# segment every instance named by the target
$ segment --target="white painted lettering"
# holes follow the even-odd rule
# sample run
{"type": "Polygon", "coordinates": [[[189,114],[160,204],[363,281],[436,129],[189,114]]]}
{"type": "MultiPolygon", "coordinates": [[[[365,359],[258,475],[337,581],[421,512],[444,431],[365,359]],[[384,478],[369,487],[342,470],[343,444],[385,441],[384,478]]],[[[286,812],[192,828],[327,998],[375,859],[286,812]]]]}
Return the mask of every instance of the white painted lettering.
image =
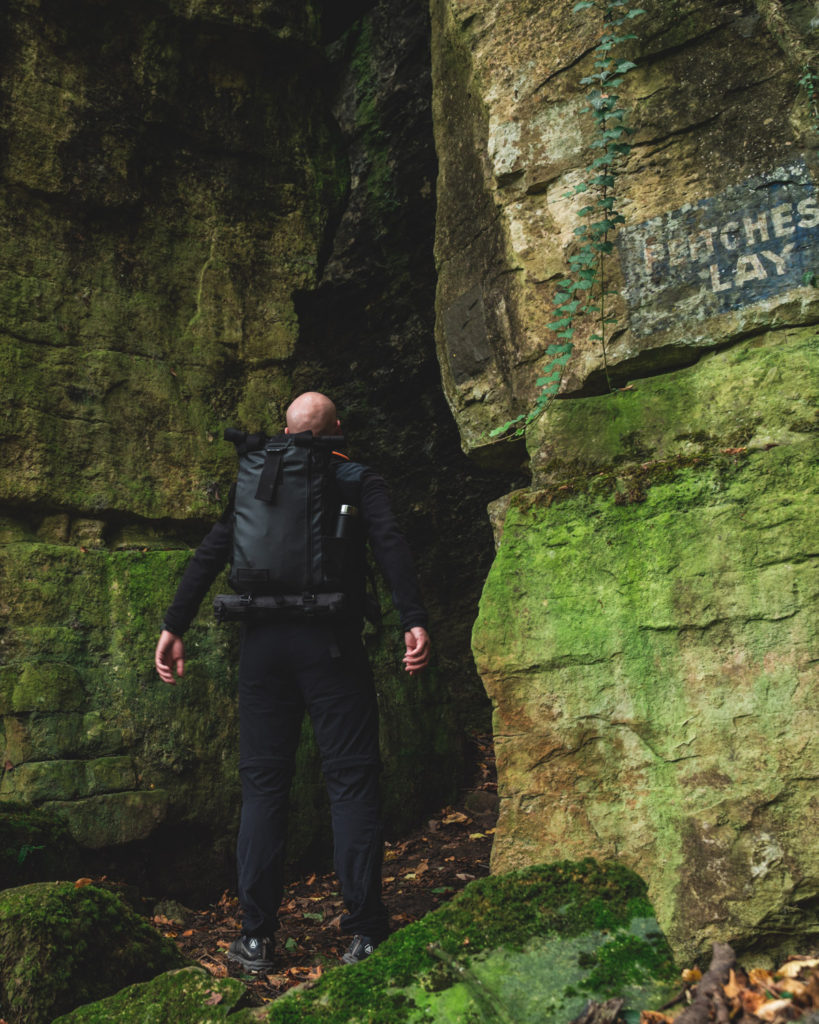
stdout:
{"type": "Polygon", "coordinates": [[[816,227],[819,223],[819,208],[815,197],[812,196],[800,201],[797,206],[798,212],[803,219],[798,222],[797,227],[804,229],[808,229],[816,227]]]}
{"type": "Polygon", "coordinates": [[[712,263],[709,267],[712,289],[715,293],[730,289],[732,286],[730,281],[723,282],[720,278],[720,273],[718,265],[712,263]]]}
{"type": "Polygon", "coordinates": [[[734,220],[725,224],[720,236],[720,241],[724,248],[730,251],[734,251],[738,248],[740,239],[739,238],[740,224],[734,220]]]}
{"type": "Polygon", "coordinates": [[[688,237],[688,241],[690,256],[691,260],[703,262],[714,255],[714,247],[713,236],[719,229],[715,226],[703,230],[688,237]]]}
{"type": "Polygon", "coordinates": [[[785,274],[787,269],[786,264],[786,260],[795,247],[794,243],[790,243],[782,249],[781,255],[768,250],[762,251],[761,255],[771,261],[775,266],[777,275],[781,276],[785,274]]]}
{"type": "Polygon", "coordinates": [[[776,237],[781,237],[792,234],[796,229],[792,223],[793,215],[791,204],[782,204],[770,210],[773,227],[773,230],[776,237]]]}
{"type": "Polygon", "coordinates": [[[767,275],[759,257],[755,253],[751,255],[740,257],[737,263],[735,282],[735,286],[742,286],[748,281],[760,279],[765,279],[767,275]]]}
{"type": "Polygon", "coordinates": [[[757,221],[753,221],[750,217],[743,218],[743,223],[748,244],[753,245],[755,240],[754,235],[759,233],[759,240],[764,242],[769,240],[769,236],[767,222],[767,216],[765,210],[758,215],[757,221]]]}

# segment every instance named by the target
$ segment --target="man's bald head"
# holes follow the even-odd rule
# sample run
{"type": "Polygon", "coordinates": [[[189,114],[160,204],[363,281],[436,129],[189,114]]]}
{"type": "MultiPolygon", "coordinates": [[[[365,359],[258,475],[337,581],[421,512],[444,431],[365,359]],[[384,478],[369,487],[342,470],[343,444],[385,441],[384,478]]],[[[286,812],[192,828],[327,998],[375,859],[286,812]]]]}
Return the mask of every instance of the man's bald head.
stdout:
{"type": "Polygon", "coordinates": [[[306,392],[296,398],[287,409],[286,416],[287,433],[299,433],[310,430],[315,436],[340,435],[340,426],[334,403],[326,396],[317,392],[306,392]]]}

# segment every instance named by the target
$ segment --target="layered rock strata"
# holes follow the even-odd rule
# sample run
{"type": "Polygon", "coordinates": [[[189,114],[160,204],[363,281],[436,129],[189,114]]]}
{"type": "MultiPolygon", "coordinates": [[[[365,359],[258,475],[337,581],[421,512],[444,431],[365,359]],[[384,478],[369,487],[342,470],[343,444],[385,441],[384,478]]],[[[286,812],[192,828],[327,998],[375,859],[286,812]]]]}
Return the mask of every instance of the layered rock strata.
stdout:
{"type": "MultiPolygon", "coordinates": [[[[594,318],[578,321],[559,400],[527,435],[533,483],[492,507],[499,543],[473,636],[475,659],[494,704],[501,810],[492,866],[498,870],[570,854],[618,858],[643,874],[675,953],[690,958],[721,937],[769,950],[803,944],[819,930],[816,636],[816,471],[819,220],[816,193],[816,126],[788,56],[771,37],[755,5],[692,3],[647,4],[621,54],[636,64],[619,89],[635,134],[615,180],[618,207],[626,217],[606,266],[616,324],[606,351],[614,391],[608,393],[594,318]]],[[[554,315],[552,297],[576,247],[580,195],[567,198],[593,158],[594,129],[580,79],[592,73],[601,26],[596,12],[558,1],[528,4],[433,0],[434,111],[441,172],[436,248],[439,271],[436,330],[445,387],[467,449],[498,458],[487,431],[531,406],[554,315]]],[[[796,31],[812,39],[811,5],[790,4],[786,13],[796,31]]]]}

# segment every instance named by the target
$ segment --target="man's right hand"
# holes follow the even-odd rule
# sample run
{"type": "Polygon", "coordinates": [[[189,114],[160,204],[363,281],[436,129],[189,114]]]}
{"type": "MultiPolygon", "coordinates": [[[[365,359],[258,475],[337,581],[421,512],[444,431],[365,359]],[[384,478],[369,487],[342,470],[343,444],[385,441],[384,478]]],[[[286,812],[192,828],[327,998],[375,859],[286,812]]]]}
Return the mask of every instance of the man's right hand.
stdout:
{"type": "Polygon", "coordinates": [[[428,664],[430,655],[430,638],[426,630],[422,627],[413,627],[404,633],[406,652],[403,660],[406,671],[411,675],[423,669],[428,664]]]}
{"type": "Polygon", "coordinates": [[[166,630],[162,630],[155,652],[155,666],[160,678],[165,682],[171,685],[176,685],[173,673],[175,667],[177,676],[181,677],[184,673],[184,644],[182,638],[166,630]]]}

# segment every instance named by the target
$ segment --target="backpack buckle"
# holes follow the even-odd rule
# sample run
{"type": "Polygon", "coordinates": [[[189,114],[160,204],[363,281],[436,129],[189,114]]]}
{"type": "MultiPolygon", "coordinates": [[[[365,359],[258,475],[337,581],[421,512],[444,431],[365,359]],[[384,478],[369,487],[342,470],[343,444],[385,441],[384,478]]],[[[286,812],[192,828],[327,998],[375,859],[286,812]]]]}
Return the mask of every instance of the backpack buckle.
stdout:
{"type": "Polygon", "coordinates": [[[249,593],[245,593],[240,596],[240,600],[241,606],[245,608],[250,607],[253,603],[253,596],[249,593]]]}
{"type": "Polygon", "coordinates": [[[305,613],[310,614],[315,613],[317,606],[317,599],[315,593],[305,592],[302,595],[302,600],[305,613]]]}

